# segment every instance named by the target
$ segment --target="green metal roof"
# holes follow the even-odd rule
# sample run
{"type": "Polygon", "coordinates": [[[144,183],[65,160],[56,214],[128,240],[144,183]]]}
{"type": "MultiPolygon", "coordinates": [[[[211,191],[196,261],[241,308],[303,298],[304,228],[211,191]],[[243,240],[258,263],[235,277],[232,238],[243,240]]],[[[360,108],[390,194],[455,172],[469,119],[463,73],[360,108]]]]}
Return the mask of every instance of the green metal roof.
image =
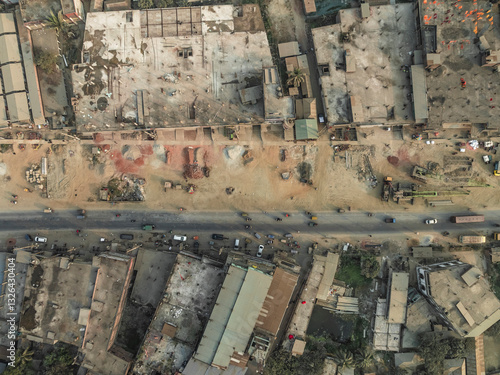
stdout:
{"type": "Polygon", "coordinates": [[[318,139],[318,128],[316,119],[301,119],[295,121],[295,136],[296,140],[318,139]]]}

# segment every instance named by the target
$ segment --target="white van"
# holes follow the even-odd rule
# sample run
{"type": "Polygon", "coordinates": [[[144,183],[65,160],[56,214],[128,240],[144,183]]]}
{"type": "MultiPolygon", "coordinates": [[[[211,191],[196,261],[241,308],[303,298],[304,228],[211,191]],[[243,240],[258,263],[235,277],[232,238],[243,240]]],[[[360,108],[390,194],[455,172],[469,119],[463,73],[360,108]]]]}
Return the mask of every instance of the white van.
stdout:
{"type": "Polygon", "coordinates": [[[234,250],[239,250],[239,245],[240,241],[239,239],[235,239],[234,248],[234,250]]]}
{"type": "Polygon", "coordinates": [[[178,235],[174,235],[173,238],[175,240],[179,241],[183,241],[183,242],[187,241],[187,237],[185,236],[178,235]]]}

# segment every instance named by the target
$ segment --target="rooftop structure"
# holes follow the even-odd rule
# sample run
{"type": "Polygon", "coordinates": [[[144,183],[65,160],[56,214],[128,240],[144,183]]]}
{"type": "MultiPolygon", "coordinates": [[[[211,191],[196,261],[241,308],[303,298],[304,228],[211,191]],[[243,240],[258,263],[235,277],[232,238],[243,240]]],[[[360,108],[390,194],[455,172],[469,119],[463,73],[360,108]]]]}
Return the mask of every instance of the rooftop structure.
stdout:
{"type": "Polygon", "coordinates": [[[397,323],[404,324],[406,321],[406,315],[408,291],[409,277],[409,273],[396,272],[392,272],[388,300],[389,301],[388,306],[387,319],[389,323],[397,323]]]}
{"type": "Polygon", "coordinates": [[[333,25],[313,29],[312,31],[327,119],[330,125],[346,123],[351,121],[363,123],[384,124],[410,122],[414,120],[411,108],[411,88],[408,82],[408,72],[401,67],[412,64],[411,53],[415,50],[416,44],[412,4],[370,6],[371,14],[366,18],[361,18],[360,9],[345,9],[339,11],[340,23],[333,25]],[[356,116],[350,115],[351,110],[348,105],[348,97],[356,97],[362,113],[356,107],[356,116]],[[349,51],[347,57],[345,51],[349,51]]]}
{"type": "Polygon", "coordinates": [[[0,79],[0,127],[7,126],[9,122],[24,125],[29,124],[33,122],[37,125],[44,123],[43,110],[41,106],[41,102],[35,66],[33,62],[31,47],[26,29],[20,28],[19,35],[14,22],[15,17],[15,13],[0,13],[0,60],[2,81],[0,79]]]}
{"type": "Polygon", "coordinates": [[[259,317],[255,326],[275,336],[277,335],[282,321],[289,304],[293,292],[297,283],[298,275],[287,272],[280,268],[276,268],[275,272],[266,297],[263,304],[259,317]]]}
{"type": "Polygon", "coordinates": [[[139,353],[133,372],[138,375],[149,374],[154,370],[163,373],[172,373],[179,369],[192,355],[199,339],[219,291],[219,287],[225,277],[222,269],[196,259],[182,255],[178,255],[166,287],[161,294],[164,296],[157,308],[139,353]],[[164,358],[170,358],[173,360],[166,362],[164,358]]]}
{"type": "Polygon", "coordinates": [[[91,264],[73,263],[67,258],[57,257],[53,258],[41,259],[38,265],[29,268],[25,290],[23,312],[21,320],[20,330],[29,340],[53,344],[58,341],[80,346],[83,341],[83,333],[81,329],[87,325],[87,320],[79,322],[79,316],[90,308],[94,283],[97,270],[91,264]]]}
{"type": "Polygon", "coordinates": [[[123,311],[130,282],[133,274],[134,260],[128,256],[116,253],[106,253],[94,258],[92,265],[99,268],[95,282],[87,325],[81,351],[84,356],[81,366],[94,373],[122,375],[128,371],[130,364],[130,360],[124,358],[128,353],[118,356],[110,352],[113,348],[123,311]]]}
{"type": "Polygon", "coordinates": [[[477,268],[459,261],[452,261],[428,266],[417,267],[419,289],[427,298],[436,311],[442,321],[461,336],[466,337],[476,337],[480,335],[500,319],[500,302],[492,292],[480,272],[477,268]]]}
{"type": "Polygon", "coordinates": [[[252,268],[247,269],[231,266],[225,279],[220,293],[203,336],[194,357],[198,360],[218,368],[225,369],[230,365],[233,356],[245,351],[272,281],[272,277],[252,268]]]}
{"type": "Polygon", "coordinates": [[[309,140],[318,138],[318,124],[316,119],[299,119],[295,121],[295,136],[296,140],[309,140]]]}
{"type": "Polygon", "coordinates": [[[400,343],[401,324],[397,323],[389,323],[386,317],[387,305],[387,300],[379,298],[377,302],[376,314],[373,331],[374,331],[373,343],[373,347],[375,350],[394,351],[399,351],[400,343]]]}
{"type": "Polygon", "coordinates": [[[316,12],[316,7],[315,0],[303,0],[304,2],[304,10],[306,14],[306,15],[312,13],[316,12]]]}
{"type": "Polygon", "coordinates": [[[429,107],[429,125],[433,126],[446,124],[467,123],[495,124],[495,120],[500,114],[500,99],[497,95],[499,84],[494,66],[500,62],[494,61],[500,47],[498,31],[498,18],[494,17],[496,6],[489,1],[481,0],[470,2],[432,2],[420,0],[415,10],[424,58],[424,64],[430,70],[426,73],[429,107]],[[494,58],[492,64],[486,62],[490,55],[494,58]],[[461,81],[465,82],[464,88],[461,81]]]}
{"type": "Polygon", "coordinates": [[[296,109],[295,110],[297,119],[316,119],[317,117],[316,102],[316,98],[307,98],[303,99],[296,99],[295,102],[296,109]]]}
{"type": "Polygon", "coordinates": [[[278,48],[280,58],[286,58],[287,57],[300,55],[300,50],[299,45],[297,41],[291,41],[293,42],[282,43],[278,44],[278,48]]]}
{"type": "MultiPolygon", "coordinates": [[[[262,19],[257,5],[250,4],[239,7],[229,5],[198,7],[121,11],[88,14],[87,18],[83,49],[84,63],[74,67],[73,74],[74,90],[78,98],[75,104],[77,127],[82,131],[129,129],[140,127],[181,127],[207,125],[261,124],[264,120],[264,101],[254,94],[251,101],[241,102],[240,91],[255,87],[262,91],[263,68],[272,66],[272,60],[262,19]]],[[[286,115],[286,107],[280,110],[286,115]]]]}

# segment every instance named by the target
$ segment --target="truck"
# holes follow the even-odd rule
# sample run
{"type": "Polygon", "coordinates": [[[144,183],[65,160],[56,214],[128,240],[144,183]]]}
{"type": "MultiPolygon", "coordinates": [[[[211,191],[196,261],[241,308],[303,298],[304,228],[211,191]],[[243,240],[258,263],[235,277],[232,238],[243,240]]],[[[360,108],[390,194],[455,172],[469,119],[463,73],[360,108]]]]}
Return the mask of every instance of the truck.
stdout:
{"type": "Polygon", "coordinates": [[[150,224],[146,224],[142,226],[142,229],[146,231],[151,231],[155,229],[155,225],[150,224]]]}
{"type": "Polygon", "coordinates": [[[493,237],[495,241],[500,241],[500,233],[496,232],[494,234],[493,232],[493,237]]]}
{"type": "Polygon", "coordinates": [[[477,235],[471,235],[469,236],[459,236],[459,240],[461,243],[474,244],[480,243],[484,243],[486,242],[486,238],[485,236],[477,235]]]}
{"type": "Polygon", "coordinates": [[[461,224],[459,223],[469,223],[484,222],[484,215],[468,215],[464,216],[451,216],[449,220],[453,223],[461,224]]]}
{"type": "Polygon", "coordinates": [[[385,177],[384,180],[382,195],[381,197],[382,201],[388,202],[391,189],[392,189],[392,177],[385,177]]]}

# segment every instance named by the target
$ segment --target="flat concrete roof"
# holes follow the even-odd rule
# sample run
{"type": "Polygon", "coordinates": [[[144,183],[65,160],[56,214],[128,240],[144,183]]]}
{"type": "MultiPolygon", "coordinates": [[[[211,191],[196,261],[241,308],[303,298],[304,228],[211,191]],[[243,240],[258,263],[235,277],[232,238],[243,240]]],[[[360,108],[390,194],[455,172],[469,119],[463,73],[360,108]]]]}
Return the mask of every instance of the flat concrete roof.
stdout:
{"type": "Polygon", "coordinates": [[[315,0],[303,0],[304,2],[304,9],[306,14],[308,14],[316,12],[316,7],[315,0]]]}
{"type": "Polygon", "coordinates": [[[81,64],[72,71],[75,92],[82,96],[77,104],[76,119],[77,127],[83,131],[135,129],[134,122],[147,127],[178,127],[194,125],[218,125],[261,124],[264,119],[264,102],[260,100],[255,104],[241,104],[239,90],[261,84],[263,68],[272,66],[272,59],[265,31],[261,26],[262,22],[258,6],[254,4],[247,4],[242,7],[241,17],[236,15],[240,11],[231,5],[184,8],[171,8],[144,12],[139,10],[88,13],[83,48],[84,55],[92,66],[81,64]]]}
{"type": "Polygon", "coordinates": [[[429,116],[428,112],[426,79],[424,67],[423,65],[412,65],[410,69],[411,69],[411,75],[412,89],[414,112],[416,122],[425,122],[429,116]]]}
{"type": "Polygon", "coordinates": [[[408,293],[409,275],[408,273],[394,272],[393,271],[391,279],[391,286],[389,294],[388,310],[388,314],[387,318],[389,323],[397,323],[404,324],[406,321],[406,314],[408,293]]]}
{"type": "Polygon", "coordinates": [[[334,278],[337,271],[339,258],[339,254],[328,252],[328,253],[325,259],[325,266],[322,276],[321,281],[318,287],[318,291],[316,297],[317,299],[322,300],[326,300],[330,292],[330,289],[333,283],[334,278]]]}
{"type": "Polygon", "coordinates": [[[294,117],[294,107],[293,98],[289,97],[284,97],[283,94],[277,69],[274,65],[273,67],[263,69],[263,84],[264,106],[264,115],[266,121],[274,122],[283,121],[294,117]]]}
{"type": "Polygon", "coordinates": [[[278,44],[278,49],[280,58],[285,58],[291,56],[295,56],[300,55],[300,51],[298,42],[296,41],[291,41],[293,42],[282,43],[278,44]]]}
{"type": "Polygon", "coordinates": [[[134,259],[128,256],[116,253],[106,253],[95,258],[99,268],[92,296],[91,310],[81,351],[85,356],[82,362],[82,366],[94,372],[112,375],[123,375],[129,366],[128,362],[112,354],[108,351],[115,339],[114,332],[117,332],[125,304],[128,287],[133,273],[134,259]]]}
{"type": "Polygon", "coordinates": [[[6,95],[7,106],[9,110],[9,115],[12,122],[30,122],[30,117],[27,98],[25,92],[21,92],[6,95]]]}
{"type": "Polygon", "coordinates": [[[287,272],[280,268],[276,268],[275,272],[266,297],[255,326],[257,327],[271,333],[272,335],[276,336],[279,330],[283,318],[298,280],[298,275],[287,272]]]}
{"type": "Polygon", "coordinates": [[[387,311],[387,300],[378,298],[375,321],[373,329],[374,333],[373,340],[373,346],[375,350],[399,351],[401,324],[395,323],[389,323],[385,315],[385,311],[387,311]]]}
{"type": "Polygon", "coordinates": [[[256,322],[272,281],[272,277],[259,271],[249,268],[246,274],[245,279],[233,308],[233,310],[230,316],[212,362],[212,365],[223,368],[228,367],[232,356],[234,352],[244,352],[255,326],[256,322]]]}
{"type": "Polygon", "coordinates": [[[90,307],[96,271],[91,264],[70,263],[68,268],[61,268],[61,257],[41,259],[39,265],[29,268],[25,290],[24,308],[35,310],[34,321],[27,321],[24,315],[21,321],[21,332],[38,337],[47,343],[51,343],[55,340],[78,346],[82,345],[84,333],[80,329],[86,326],[86,321],[82,324],[78,321],[81,310],[90,307]],[[34,276],[38,281],[40,271],[43,276],[42,282],[35,282],[34,276]],[[49,332],[54,332],[54,339],[46,339],[49,332]],[[37,283],[41,286],[34,287],[37,283]]]}
{"type": "Polygon", "coordinates": [[[477,282],[470,286],[462,279],[462,274],[473,267],[465,263],[464,265],[448,268],[438,269],[428,273],[430,289],[431,295],[435,302],[447,312],[447,318],[452,324],[456,331],[463,336],[474,337],[482,333],[500,319],[500,302],[490,289],[484,278],[480,278],[477,282]],[[457,306],[460,301],[462,310],[467,312],[475,323],[471,325],[468,323],[463,314],[457,306]]]}
{"type": "Polygon", "coordinates": [[[3,64],[13,62],[17,62],[21,61],[18,44],[17,35],[15,34],[5,34],[0,36],[0,64],[3,64]]]}

